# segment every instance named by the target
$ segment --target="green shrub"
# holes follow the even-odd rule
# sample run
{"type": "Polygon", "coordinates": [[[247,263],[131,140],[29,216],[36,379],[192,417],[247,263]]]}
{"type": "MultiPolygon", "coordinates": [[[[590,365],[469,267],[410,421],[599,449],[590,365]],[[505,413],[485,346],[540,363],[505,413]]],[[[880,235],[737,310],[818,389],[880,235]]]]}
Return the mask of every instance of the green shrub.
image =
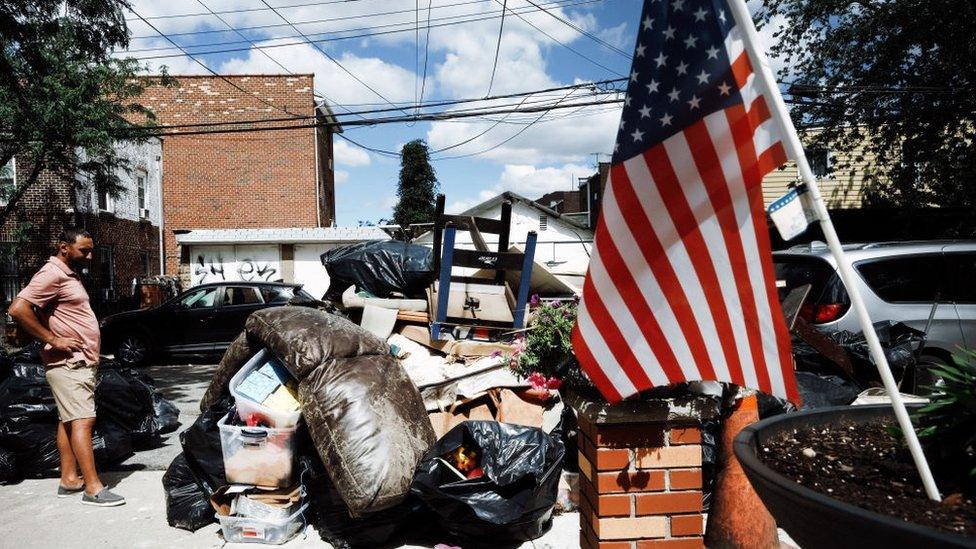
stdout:
{"type": "Polygon", "coordinates": [[[551,302],[540,302],[537,296],[532,296],[531,305],[537,305],[534,315],[525,331],[515,342],[515,350],[509,357],[511,369],[521,378],[530,380],[534,386],[558,389],[563,383],[575,389],[592,386],[573,355],[571,333],[576,320],[577,308],[575,301],[551,302]]]}

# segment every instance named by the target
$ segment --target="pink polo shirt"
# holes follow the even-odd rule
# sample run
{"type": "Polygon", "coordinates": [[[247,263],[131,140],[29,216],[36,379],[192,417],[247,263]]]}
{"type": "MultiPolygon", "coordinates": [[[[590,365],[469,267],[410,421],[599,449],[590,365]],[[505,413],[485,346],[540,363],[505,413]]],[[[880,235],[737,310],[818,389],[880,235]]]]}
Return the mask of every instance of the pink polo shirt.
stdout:
{"type": "Polygon", "coordinates": [[[17,296],[40,308],[42,322],[55,336],[76,338],[86,345],[81,352],[69,353],[53,350],[50,345],[45,345],[40,354],[42,361],[48,366],[80,361],[84,361],[90,365],[97,365],[99,361],[100,345],[100,333],[98,321],[90,305],[89,297],[78,275],[66,263],[55,257],[51,257],[48,261],[33,277],[29,283],[17,296]]]}

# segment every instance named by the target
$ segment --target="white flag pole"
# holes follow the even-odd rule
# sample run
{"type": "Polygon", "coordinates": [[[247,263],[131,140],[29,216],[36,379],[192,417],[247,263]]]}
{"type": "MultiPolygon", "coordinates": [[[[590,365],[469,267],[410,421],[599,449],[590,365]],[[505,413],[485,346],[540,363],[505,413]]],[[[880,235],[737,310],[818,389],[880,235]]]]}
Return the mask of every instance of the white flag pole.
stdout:
{"type": "Polygon", "coordinates": [[[744,32],[745,46],[757,76],[766,89],[765,97],[773,101],[771,113],[784,132],[783,139],[788,156],[796,161],[801,176],[807,187],[828,246],[838,265],[839,273],[848,293],[870,351],[892,405],[899,425],[904,435],[928,497],[935,501],[941,501],[938,490],[893,376],[855,280],[855,275],[851,264],[843,250],[814,176],[807,160],[800,140],[788,112],[769,64],[753,21],[744,0],[729,0],[736,26],[744,32]]]}

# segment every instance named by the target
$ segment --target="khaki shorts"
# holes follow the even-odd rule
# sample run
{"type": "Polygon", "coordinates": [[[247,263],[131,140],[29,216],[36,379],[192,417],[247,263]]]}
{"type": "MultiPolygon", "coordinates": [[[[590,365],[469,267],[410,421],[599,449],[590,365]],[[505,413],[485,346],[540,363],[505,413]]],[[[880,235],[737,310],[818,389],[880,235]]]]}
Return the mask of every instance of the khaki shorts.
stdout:
{"type": "Polygon", "coordinates": [[[68,364],[63,364],[46,368],[46,378],[54,395],[61,422],[69,422],[77,419],[92,418],[96,417],[96,411],[94,398],[96,366],[87,364],[83,362],[68,364]]]}

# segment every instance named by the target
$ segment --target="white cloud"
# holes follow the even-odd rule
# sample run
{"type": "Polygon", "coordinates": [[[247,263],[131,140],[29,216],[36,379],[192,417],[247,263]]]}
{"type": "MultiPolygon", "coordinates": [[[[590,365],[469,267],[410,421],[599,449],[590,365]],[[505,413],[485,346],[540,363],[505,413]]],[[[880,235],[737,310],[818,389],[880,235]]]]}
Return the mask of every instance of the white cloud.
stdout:
{"type": "Polygon", "coordinates": [[[334,143],[333,147],[335,160],[337,165],[351,168],[369,166],[371,163],[371,158],[368,152],[362,149],[351,146],[345,141],[341,139],[337,139],[334,143]]]}
{"type": "Polygon", "coordinates": [[[533,200],[553,191],[574,190],[578,188],[578,178],[590,176],[596,171],[593,167],[580,164],[564,164],[560,166],[540,167],[523,164],[507,164],[504,168],[497,182],[491,186],[479,192],[478,197],[467,200],[455,201],[446,208],[447,212],[458,213],[506,191],[511,191],[533,200]]]}
{"type": "MultiPolygon", "coordinates": [[[[403,68],[375,57],[363,57],[347,52],[334,56],[348,73],[316,49],[306,44],[283,46],[268,51],[276,61],[293,73],[315,73],[315,89],[339,104],[371,102],[383,103],[383,99],[369,89],[367,85],[387,99],[394,102],[413,99],[414,73],[403,68]],[[353,74],[366,85],[353,78],[349,73],[353,74]]],[[[251,48],[244,57],[230,59],[219,67],[219,71],[226,74],[281,73],[283,69],[258,50],[251,48]]],[[[260,43],[264,45],[289,43],[280,39],[260,43]]]]}
{"type": "Polygon", "coordinates": [[[616,26],[606,28],[601,30],[596,34],[603,40],[623,50],[631,49],[632,50],[634,46],[633,42],[634,38],[627,30],[628,24],[624,22],[616,26]]]}
{"type": "Polygon", "coordinates": [[[342,184],[348,182],[349,178],[349,172],[342,170],[335,170],[334,172],[335,184],[342,184]]]}

